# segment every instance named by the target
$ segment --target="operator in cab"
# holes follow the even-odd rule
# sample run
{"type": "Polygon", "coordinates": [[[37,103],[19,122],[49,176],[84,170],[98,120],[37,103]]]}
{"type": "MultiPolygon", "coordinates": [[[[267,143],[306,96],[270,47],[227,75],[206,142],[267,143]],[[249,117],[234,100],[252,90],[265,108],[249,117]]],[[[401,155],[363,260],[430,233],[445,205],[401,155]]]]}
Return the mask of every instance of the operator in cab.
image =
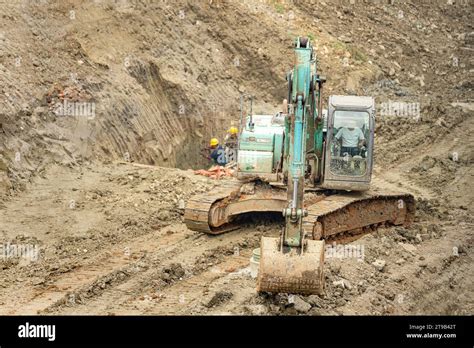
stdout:
{"type": "Polygon", "coordinates": [[[341,155],[348,154],[351,156],[356,156],[361,154],[361,150],[365,143],[365,137],[361,129],[357,127],[357,124],[355,120],[349,120],[346,126],[341,128],[337,133],[335,137],[336,140],[341,141],[342,145],[341,151],[341,155]]]}

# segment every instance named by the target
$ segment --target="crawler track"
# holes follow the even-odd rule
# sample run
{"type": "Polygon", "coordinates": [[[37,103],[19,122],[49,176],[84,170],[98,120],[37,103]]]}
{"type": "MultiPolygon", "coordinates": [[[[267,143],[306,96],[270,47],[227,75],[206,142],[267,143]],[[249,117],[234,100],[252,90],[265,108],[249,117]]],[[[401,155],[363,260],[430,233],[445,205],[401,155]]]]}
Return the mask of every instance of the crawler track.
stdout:
{"type": "Polygon", "coordinates": [[[207,193],[194,196],[188,202],[186,207],[184,216],[186,225],[189,229],[210,234],[220,234],[239,227],[233,221],[236,216],[246,213],[253,212],[280,212],[286,204],[286,191],[276,188],[274,188],[269,185],[250,184],[251,186],[245,190],[245,184],[235,180],[227,182],[220,187],[213,193],[207,193]]]}
{"type": "Polygon", "coordinates": [[[304,221],[304,229],[313,239],[318,240],[323,239],[327,241],[349,242],[373,230],[380,225],[408,225],[413,222],[415,211],[415,203],[414,198],[411,194],[391,193],[371,193],[370,191],[365,193],[351,193],[332,195],[308,207],[308,215],[304,221]]]}
{"type": "MultiPolygon", "coordinates": [[[[307,201],[308,216],[304,219],[304,229],[308,237],[317,240],[324,239],[328,241],[349,241],[357,238],[381,225],[408,225],[413,222],[415,210],[414,196],[405,193],[381,192],[358,192],[333,194],[329,192],[321,191],[317,196],[307,201]]],[[[254,185],[252,193],[242,190],[244,184],[237,181],[230,181],[211,194],[198,194],[188,201],[184,215],[186,225],[190,229],[210,234],[220,234],[239,227],[234,221],[238,215],[251,212],[280,212],[286,205],[286,191],[266,185],[254,185]]]]}

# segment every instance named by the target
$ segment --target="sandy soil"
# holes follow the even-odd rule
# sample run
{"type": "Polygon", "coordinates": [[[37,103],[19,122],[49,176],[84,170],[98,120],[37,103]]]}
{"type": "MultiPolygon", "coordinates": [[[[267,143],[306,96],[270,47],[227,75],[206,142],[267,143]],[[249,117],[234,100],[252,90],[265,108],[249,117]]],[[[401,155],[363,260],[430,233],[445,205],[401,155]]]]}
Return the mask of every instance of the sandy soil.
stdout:
{"type": "MultiPolygon", "coordinates": [[[[54,313],[59,314],[259,314],[270,313],[295,314],[299,312],[313,314],[395,314],[406,313],[468,314],[473,312],[472,283],[472,214],[464,207],[449,207],[428,197],[429,190],[419,187],[417,222],[410,228],[387,228],[350,243],[364,253],[347,258],[331,257],[326,259],[326,296],[267,296],[255,294],[255,280],[250,276],[249,259],[262,234],[277,236],[282,225],[279,216],[262,216],[243,222],[243,228],[220,236],[210,236],[188,230],[182,222],[181,200],[185,201],[193,192],[205,192],[220,183],[186,171],[121,163],[104,166],[88,165],[78,168],[51,167],[43,178],[39,178],[22,194],[8,202],[0,212],[2,224],[2,237],[5,242],[40,245],[38,261],[32,262],[20,258],[3,260],[1,273],[0,314],[54,313]],[[384,262],[384,268],[373,266],[376,259],[384,262]],[[310,306],[301,305],[300,299],[310,306]]],[[[399,186],[390,178],[378,174],[374,184],[379,187],[399,186]]]]}

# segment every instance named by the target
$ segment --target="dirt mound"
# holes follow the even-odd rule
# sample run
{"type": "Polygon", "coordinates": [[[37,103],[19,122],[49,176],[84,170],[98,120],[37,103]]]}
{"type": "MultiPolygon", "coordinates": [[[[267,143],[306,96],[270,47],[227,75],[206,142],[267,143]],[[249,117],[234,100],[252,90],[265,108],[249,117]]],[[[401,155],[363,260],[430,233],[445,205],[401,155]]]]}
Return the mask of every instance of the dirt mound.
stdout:
{"type": "Polygon", "coordinates": [[[164,267],[161,272],[161,279],[167,283],[170,283],[174,281],[181,280],[183,279],[181,278],[185,275],[185,271],[180,263],[173,263],[168,266],[164,267]]]}
{"type": "Polygon", "coordinates": [[[208,308],[212,308],[220,305],[228,301],[233,297],[233,293],[226,291],[219,291],[211,297],[211,299],[204,305],[208,308]]]}

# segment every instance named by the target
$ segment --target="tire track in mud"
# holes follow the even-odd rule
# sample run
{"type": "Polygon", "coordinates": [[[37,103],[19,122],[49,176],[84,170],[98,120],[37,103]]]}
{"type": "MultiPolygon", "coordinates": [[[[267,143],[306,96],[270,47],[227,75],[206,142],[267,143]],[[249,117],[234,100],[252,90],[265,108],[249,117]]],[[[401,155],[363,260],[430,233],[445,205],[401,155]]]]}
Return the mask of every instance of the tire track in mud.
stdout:
{"type": "MultiPolygon", "coordinates": [[[[154,214],[150,207],[136,208],[138,215],[120,214],[133,203],[150,196],[141,194],[155,175],[141,175],[147,179],[141,186],[132,185],[133,195],[116,194],[124,190],[123,181],[128,183],[131,174],[121,167],[115,167],[110,170],[100,168],[92,172],[88,171],[83,178],[78,171],[55,167],[50,172],[62,177],[59,185],[48,176],[29,189],[19,202],[10,204],[4,213],[13,218],[27,205],[31,216],[26,226],[31,230],[29,234],[39,237],[46,257],[41,259],[41,263],[20,268],[16,276],[13,267],[3,277],[6,282],[0,290],[0,315],[68,314],[72,313],[101,314],[120,311],[124,314],[138,312],[133,306],[141,302],[140,298],[150,293],[151,280],[158,280],[161,269],[172,263],[181,263],[188,273],[182,278],[205,286],[229,273],[221,270],[216,278],[216,271],[208,271],[220,263],[229,264],[225,269],[244,267],[248,262],[252,248],[257,246],[261,233],[247,227],[221,236],[210,236],[188,230],[183,223],[170,221],[171,225],[158,227],[160,223],[155,217],[146,219],[154,214]],[[57,215],[75,213],[74,218],[60,222],[56,219],[54,223],[38,228],[38,221],[44,220],[44,208],[48,204],[57,215]],[[80,192],[80,207],[73,212],[63,205],[73,195],[75,199],[80,192]],[[246,256],[234,265],[233,249],[237,245],[246,256]],[[105,190],[114,194],[105,196],[96,202],[93,197],[105,190]],[[72,222],[81,221],[81,233],[77,233],[77,227],[68,225],[72,222]],[[109,178],[100,180],[102,172],[108,173],[109,178]],[[141,222],[136,226],[128,224],[129,220],[141,222]],[[76,248],[84,249],[84,254],[76,253],[76,248]],[[102,202],[108,204],[105,212],[101,207],[102,202]],[[65,235],[73,239],[62,241],[65,235]],[[113,238],[114,231],[118,231],[117,238],[113,238]],[[32,206],[24,201],[35,202],[32,206]],[[39,197],[44,197],[40,204],[39,197]]],[[[181,280],[162,285],[155,290],[167,293],[167,288],[180,284],[181,280]]],[[[153,312],[160,313],[167,312],[166,308],[157,307],[153,312]]],[[[157,169],[147,165],[145,169],[157,169]]]]}
{"type": "Polygon", "coordinates": [[[165,254],[172,252],[180,246],[190,234],[184,229],[178,234],[167,234],[169,227],[163,229],[156,233],[145,235],[133,240],[121,243],[113,246],[109,249],[105,249],[100,251],[101,256],[92,260],[87,265],[82,265],[72,271],[62,274],[54,280],[53,284],[49,285],[47,289],[42,290],[34,289],[26,289],[21,293],[17,293],[15,301],[0,307],[0,314],[14,315],[17,314],[35,314],[43,312],[57,303],[61,303],[67,301],[70,295],[82,288],[92,284],[108,275],[119,272],[127,271],[136,266],[139,261],[135,262],[134,257],[159,250],[165,254]],[[128,255],[127,250],[131,253],[128,255]]]}
{"type": "Polygon", "coordinates": [[[220,263],[205,270],[189,278],[184,279],[164,288],[156,298],[152,296],[143,296],[138,298],[134,298],[128,306],[133,308],[140,308],[139,313],[166,315],[180,315],[198,313],[202,313],[202,305],[206,306],[206,302],[210,302],[213,297],[205,299],[210,287],[217,282],[240,270],[248,265],[251,251],[246,249],[243,254],[230,256],[220,263]]]}
{"type": "MultiPolygon", "coordinates": [[[[175,242],[166,247],[163,239],[155,241],[147,246],[148,254],[137,262],[139,270],[133,271],[133,265],[129,264],[120,270],[116,268],[102,273],[100,278],[77,287],[43,309],[44,313],[65,314],[133,314],[149,313],[158,314],[174,314],[168,309],[177,306],[173,298],[179,300],[179,294],[183,294],[183,297],[196,299],[202,297],[197,289],[205,287],[213,281],[248,265],[253,244],[246,241],[253,238],[256,244],[259,240],[254,231],[242,229],[222,236],[210,236],[202,234],[191,235],[195,238],[185,238],[182,232],[178,235],[171,235],[175,242]],[[160,271],[169,264],[180,264],[185,268],[186,274],[180,279],[167,284],[160,283],[160,271]],[[163,304],[151,309],[142,307],[143,301],[153,297],[164,300],[168,298],[163,304]],[[103,289],[93,290],[97,285],[106,282],[118,272],[125,272],[127,276],[109,282],[103,289]],[[68,301],[72,295],[81,301],[68,301]],[[233,254],[237,247],[241,256],[233,254]],[[180,292],[177,296],[169,295],[175,293],[173,289],[180,292]],[[242,244],[247,245],[240,249],[242,244]]],[[[164,229],[163,233],[171,229],[180,229],[189,233],[184,224],[179,224],[164,229]]]]}

